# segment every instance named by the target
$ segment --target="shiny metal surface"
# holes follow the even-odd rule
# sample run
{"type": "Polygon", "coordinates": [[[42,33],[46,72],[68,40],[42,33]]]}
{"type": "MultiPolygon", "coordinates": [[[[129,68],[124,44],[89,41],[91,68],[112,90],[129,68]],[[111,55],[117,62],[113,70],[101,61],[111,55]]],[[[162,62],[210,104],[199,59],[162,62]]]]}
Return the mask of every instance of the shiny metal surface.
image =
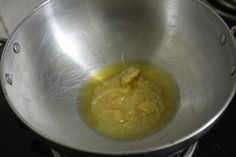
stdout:
{"type": "Polygon", "coordinates": [[[231,30],[234,35],[236,32],[236,26],[232,26],[234,27],[231,27],[231,30]]]}
{"type": "MultiPolygon", "coordinates": [[[[198,142],[197,142],[193,144],[186,150],[185,151],[184,153],[181,152],[173,154],[175,155],[168,156],[171,157],[193,157],[195,151],[196,151],[198,144],[198,142]]],[[[51,149],[51,151],[54,157],[68,157],[65,155],[63,155],[56,151],[57,150],[51,149]]],[[[156,155],[151,155],[154,156],[156,155]]]]}
{"type": "Polygon", "coordinates": [[[124,0],[95,0],[53,0],[35,10],[20,26],[8,41],[2,56],[1,67],[1,81],[4,92],[10,105],[21,120],[36,132],[52,141],[76,150],[108,154],[127,154],[156,151],[161,154],[176,150],[190,144],[207,131],[226,108],[234,93],[236,76],[230,74],[231,67],[236,64],[235,42],[230,31],[221,19],[211,10],[200,1],[192,0],[132,0],[128,1],[124,0]],[[177,82],[180,88],[181,100],[178,112],[174,119],[164,128],[159,132],[149,137],[135,141],[116,141],[105,138],[97,134],[87,127],[78,113],[76,107],[76,98],[83,83],[95,70],[114,61],[125,59],[146,60],[163,67],[169,71],[177,82]],[[14,45],[17,41],[20,46],[20,53],[14,53],[14,45]],[[220,37],[223,33],[227,40],[223,46],[220,42],[220,37]],[[12,85],[7,84],[6,74],[12,77],[12,85]]]}
{"type": "Polygon", "coordinates": [[[195,143],[188,148],[185,155],[183,156],[186,157],[193,157],[194,153],[195,152],[197,148],[198,142],[195,143]]]}

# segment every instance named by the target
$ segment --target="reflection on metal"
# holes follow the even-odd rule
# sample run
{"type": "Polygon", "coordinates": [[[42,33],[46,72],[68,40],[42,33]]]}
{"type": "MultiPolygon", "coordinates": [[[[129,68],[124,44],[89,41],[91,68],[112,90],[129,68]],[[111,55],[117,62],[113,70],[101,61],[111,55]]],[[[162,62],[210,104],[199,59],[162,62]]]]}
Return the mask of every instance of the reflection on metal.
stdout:
{"type": "Polygon", "coordinates": [[[61,154],[53,149],[51,149],[52,153],[54,157],[68,157],[61,154]]]}
{"type": "Polygon", "coordinates": [[[236,32],[236,25],[232,27],[231,26],[231,31],[234,35],[236,32]]]}
{"type": "Polygon", "coordinates": [[[24,121],[26,125],[39,134],[51,141],[70,148],[83,151],[89,151],[95,153],[120,154],[129,154],[159,150],[174,152],[185,143],[192,142],[208,129],[227,107],[234,91],[235,77],[230,77],[230,66],[235,64],[236,57],[235,52],[235,45],[230,31],[218,16],[199,1],[187,0],[118,0],[111,0],[107,1],[101,0],[94,1],[90,0],[53,0],[43,6],[25,20],[9,40],[4,50],[1,69],[2,73],[1,78],[4,92],[8,97],[9,104],[14,110],[19,118],[24,121]],[[167,70],[177,82],[180,88],[181,100],[178,112],[171,122],[159,132],[151,137],[140,141],[120,142],[110,140],[97,135],[88,128],[78,113],[76,107],[79,90],[89,75],[103,66],[115,61],[122,60],[144,60],[159,65],[167,70]],[[13,74],[14,79],[12,87],[7,83],[5,73],[13,74]],[[20,45],[20,53],[16,56],[13,51],[13,44],[17,41],[20,45]],[[219,39],[219,33],[223,33],[227,39],[227,44],[221,45],[219,39]]]}
{"type": "MultiPolygon", "coordinates": [[[[198,142],[195,143],[188,148],[187,150],[181,151],[178,152],[171,156],[169,157],[193,157],[194,154],[197,148],[198,142]]],[[[51,149],[52,153],[54,157],[68,157],[66,156],[61,154],[55,150],[53,149],[51,149]]],[[[156,155],[151,155],[154,156],[156,155]]]]}
{"type": "Polygon", "coordinates": [[[198,143],[197,141],[196,143],[195,143],[188,148],[184,156],[182,157],[191,157],[195,154],[194,153],[196,150],[198,143]]]}

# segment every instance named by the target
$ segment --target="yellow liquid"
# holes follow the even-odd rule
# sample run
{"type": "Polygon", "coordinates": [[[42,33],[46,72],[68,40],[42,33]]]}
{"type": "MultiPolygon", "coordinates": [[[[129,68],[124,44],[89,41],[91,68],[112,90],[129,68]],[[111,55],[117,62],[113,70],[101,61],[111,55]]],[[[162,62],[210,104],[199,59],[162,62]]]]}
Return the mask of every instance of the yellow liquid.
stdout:
{"type": "Polygon", "coordinates": [[[159,67],[146,62],[127,61],[125,62],[117,62],[106,66],[95,72],[83,86],[78,97],[78,110],[80,114],[89,127],[98,133],[106,137],[119,140],[133,140],[143,138],[157,132],[167,124],[174,116],[177,110],[179,101],[180,100],[179,89],[175,81],[167,71],[159,67]],[[140,75],[131,85],[122,86],[119,81],[123,70],[130,67],[132,67],[142,70],[140,75]]]}

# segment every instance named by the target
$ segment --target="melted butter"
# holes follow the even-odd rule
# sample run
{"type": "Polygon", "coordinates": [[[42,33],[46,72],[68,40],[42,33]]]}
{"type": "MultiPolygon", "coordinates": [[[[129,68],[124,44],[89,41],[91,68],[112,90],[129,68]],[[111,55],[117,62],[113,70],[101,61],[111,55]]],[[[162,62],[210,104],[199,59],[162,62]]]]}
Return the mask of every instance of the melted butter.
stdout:
{"type": "Polygon", "coordinates": [[[179,89],[175,81],[167,71],[159,67],[146,62],[139,62],[129,61],[124,63],[123,62],[115,63],[106,66],[95,72],[83,86],[78,97],[78,111],[86,123],[95,131],[102,135],[113,139],[122,140],[130,140],[139,139],[155,133],[165,126],[174,116],[177,110],[180,97],[179,94],[179,89]]]}

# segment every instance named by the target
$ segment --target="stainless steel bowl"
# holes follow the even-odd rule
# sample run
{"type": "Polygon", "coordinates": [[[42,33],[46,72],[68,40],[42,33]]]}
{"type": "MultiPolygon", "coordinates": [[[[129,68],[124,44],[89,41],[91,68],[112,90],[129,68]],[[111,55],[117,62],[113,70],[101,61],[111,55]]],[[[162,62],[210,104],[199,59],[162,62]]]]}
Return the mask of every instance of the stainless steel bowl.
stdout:
{"type": "Polygon", "coordinates": [[[75,150],[106,154],[130,154],[156,151],[160,154],[176,150],[193,142],[203,135],[221,115],[228,105],[236,89],[234,70],[236,61],[235,44],[232,34],[220,17],[210,9],[198,0],[107,0],[55,0],[47,2],[35,10],[16,30],[5,46],[1,64],[1,81],[5,95],[10,105],[20,119],[37,133],[49,140],[75,150]],[[81,86],[91,73],[105,65],[122,59],[127,60],[144,60],[163,67],[169,71],[177,82],[180,88],[181,100],[177,114],[169,124],[159,132],[144,139],[133,141],[116,141],[101,136],[91,130],[83,121],[77,111],[76,97],[81,86]]]}

